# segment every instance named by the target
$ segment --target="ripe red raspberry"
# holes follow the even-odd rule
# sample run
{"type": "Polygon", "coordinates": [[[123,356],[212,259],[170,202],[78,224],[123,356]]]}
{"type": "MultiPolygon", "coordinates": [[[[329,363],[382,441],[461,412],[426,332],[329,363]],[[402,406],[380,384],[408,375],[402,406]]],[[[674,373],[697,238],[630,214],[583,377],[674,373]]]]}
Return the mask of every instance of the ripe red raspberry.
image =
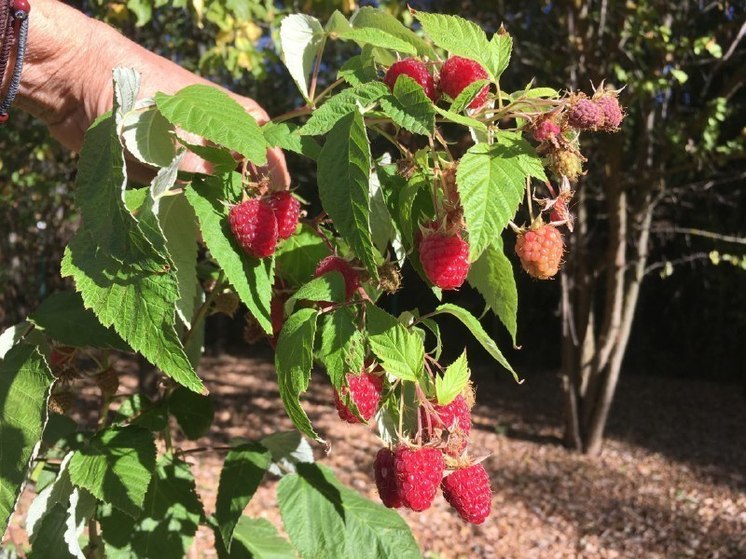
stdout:
{"type": "Polygon", "coordinates": [[[520,233],[517,240],[515,249],[525,271],[530,275],[538,279],[547,279],[554,276],[558,272],[564,249],[563,237],[557,228],[549,224],[544,224],[536,228],[520,233]]]}
{"type": "Polygon", "coordinates": [[[616,96],[612,94],[606,94],[599,97],[594,100],[597,106],[601,111],[604,117],[603,124],[598,128],[601,130],[607,132],[613,132],[618,130],[624,116],[623,111],[616,96]]]}
{"type": "Polygon", "coordinates": [[[476,464],[471,466],[457,470],[444,478],[441,485],[444,497],[466,522],[480,525],[490,515],[492,496],[489,477],[482,464],[476,464]]]}
{"type": "Polygon", "coordinates": [[[383,448],[378,451],[374,464],[375,481],[381,500],[386,507],[393,508],[399,508],[402,504],[397,485],[395,467],[395,454],[389,448],[383,448]]]}
{"type": "Polygon", "coordinates": [[[383,81],[390,89],[393,93],[394,86],[399,76],[403,74],[411,78],[421,86],[427,95],[433,102],[437,102],[439,95],[432,76],[423,61],[413,58],[406,58],[391,65],[386,74],[383,81]]]}
{"type": "MultiPolygon", "coordinates": [[[[349,393],[356,406],[362,418],[367,422],[376,412],[380,402],[383,385],[383,380],[380,376],[369,373],[364,373],[359,375],[348,374],[346,375],[348,387],[342,387],[341,391],[343,395],[349,393]]],[[[335,403],[340,418],[349,423],[361,423],[360,419],[343,403],[339,393],[335,389],[334,396],[335,403]]]]}
{"type": "MultiPolygon", "coordinates": [[[[461,92],[469,85],[476,81],[488,79],[488,75],[483,66],[477,62],[469,59],[457,56],[451,56],[441,67],[439,89],[445,93],[453,99],[456,99],[461,92]]],[[[469,108],[475,109],[484,105],[487,99],[489,90],[489,86],[485,86],[470,103],[469,108]]]]}
{"type": "Polygon", "coordinates": [[[552,120],[546,119],[542,120],[533,127],[533,136],[536,141],[542,142],[553,138],[560,134],[561,130],[560,126],[552,120]]]}
{"type": "Polygon", "coordinates": [[[602,108],[598,106],[595,102],[586,98],[582,98],[573,103],[567,114],[567,121],[570,126],[579,130],[598,130],[604,123],[605,118],[602,108]]]}
{"type": "Polygon", "coordinates": [[[53,348],[50,354],[49,363],[52,372],[56,374],[71,364],[75,356],[75,347],[59,346],[54,348],[53,348]]]}
{"type": "Polygon", "coordinates": [[[350,300],[360,286],[360,280],[358,272],[352,267],[348,261],[336,256],[330,255],[319,262],[315,271],[315,276],[319,277],[326,273],[333,271],[340,272],[344,278],[345,284],[345,294],[346,300],[350,300]]]}
{"type": "Polygon", "coordinates": [[[266,201],[272,209],[277,220],[278,226],[278,237],[281,239],[287,239],[295,233],[298,223],[300,215],[300,202],[288,191],[282,191],[274,193],[267,197],[266,201]]]}
{"type": "MultiPolygon", "coordinates": [[[[436,413],[435,417],[431,416],[430,423],[432,428],[438,428],[447,430],[452,432],[457,430],[461,431],[468,436],[472,425],[470,409],[466,401],[463,396],[459,394],[453,401],[446,405],[441,405],[435,404],[433,407],[436,413]]],[[[430,431],[427,427],[427,417],[422,408],[423,424],[427,437],[430,431]]]]}
{"type": "Polygon", "coordinates": [[[427,278],[436,286],[446,290],[459,288],[466,279],[469,269],[469,244],[458,234],[450,235],[431,230],[423,234],[419,246],[420,260],[427,278]]]}
{"type": "Polygon", "coordinates": [[[396,448],[394,465],[396,473],[397,490],[400,496],[402,505],[415,511],[422,511],[430,507],[440,485],[444,468],[444,460],[440,451],[432,447],[412,448],[402,445],[396,448]]]}
{"type": "Polygon", "coordinates": [[[256,198],[247,200],[232,207],[229,214],[229,221],[232,233],[243,250],[247,253],[257,258],[263,258],[272,255],[276,248],[278,233],[278,224],[273,211],[269,204],[262,200],[256,198]]]}

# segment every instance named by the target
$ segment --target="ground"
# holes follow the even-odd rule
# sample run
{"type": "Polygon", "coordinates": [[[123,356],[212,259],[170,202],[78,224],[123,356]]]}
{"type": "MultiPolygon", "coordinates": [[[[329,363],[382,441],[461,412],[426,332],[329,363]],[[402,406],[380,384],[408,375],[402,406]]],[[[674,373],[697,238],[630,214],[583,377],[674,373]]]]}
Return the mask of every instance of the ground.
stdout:
{"type": "MultiPolygon", "coordinates": [[[[489,455],[484,464],[491,476],[494,493],[492,517],[482,526],[465,525],[439,495],[431,509],[422,513],[402,512],[428,559],[494,558],[539,559],[580,558],[746,558],[746,446],[743,431],[746,421],[746,403],[738,387],[712,383],[623,375],[602,455],[588,458],[568,451],[559,444],[561,418],[558,378],[550,372],[527,374],[525,384],[518,386],[501,370],[480,370],[475,373],[478,398],[474,413],[473,447],[477,454],[489,455]]],[[[182,443],[184,448],[222,444],[236,436],[258,438],[273,431],[292,428],[280,403],[271,362],[261,358],[226,356],[205,359],[200,372],[216,399],[216,419],[211,433],[199,441],[182,443]]],[[[342,423],[334,410],[330,387],[321,374],[314,375],[305,406],[315,426],[333,445],[328,456],[318,449],[318,458],[334,469],[341,481],[376,500],[371,468],[379,443],[369,428],[342,423]]],[[[213,512],[223,453],[198,453],[189,455],[207,511],[213,512]]],[[[245,512],[281,524],[275,500],[275,481],[265,481],[245,512]]],[[[189,558],[214,557],[211,532],[201,528],[189,558]]],[[[23,511],[30,499],[28,494],[14,523],[13,538],[22,539],[23,511]]]]}

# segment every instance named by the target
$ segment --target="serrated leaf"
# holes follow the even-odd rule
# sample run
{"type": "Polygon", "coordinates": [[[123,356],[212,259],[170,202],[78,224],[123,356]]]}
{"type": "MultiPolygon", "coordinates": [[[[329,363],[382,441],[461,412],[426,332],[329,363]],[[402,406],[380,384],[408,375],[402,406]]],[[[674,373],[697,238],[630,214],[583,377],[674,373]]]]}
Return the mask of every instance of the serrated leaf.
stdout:
{"type": "Polygon", "coordinates": [[[520,160],[521,154],[518,150],[497,144],[491,145],[479,143],[473,146],[462,158],[457,171],[457,183],[469,237],[470,251],[470,261],[475,261],[495,236],[499,235],[516,213],[524,194],[527,175],[520,160]]]}
{"type": "Polygon", "coordinates": [[[98,499],[110,504],[134,518],[142,512],[146,493],[155,464],[156,450],[152,434],[144,429],[132,426],[125,427],[110,427],[97,433],[89,442],[87,446],[75,452],[70,460],[69,469],[70,479],[74,484],[87,490],[98,499]]]}
{"type": "Polygon", "coordinates": [[[285,314],[289,315],[293,313],[295,305],[298,301],[326,302],[338,303],[344,301],[345,297],[345,280],[341,273],[337,271],[331,271],[313,279],[299,288],[286,302],[284,308],[285,314]]]}
{"type": "Polygon", "coordinates": [[[106,557],[114,559],[136,559],[150,557],[161,559],[182,559],[187,556],[199,524],[203,514],[202,506],[196,493],[194,477],[187,463],[167,454],[158,460],[154,475],[146,496],[143,514],[138,519],[133,519],[113,508],[104,507],[103,513],[99,516],[102,536],[106,547],[106,557]]]}
{"type": "Polygon", "coordinates": [[[470,331],[475,338],[490,355],[502,366],[511,373],[517,382],[522,382],[516,373],[507,361],[492,338],[486,333],[478,319],[465,309],[454,304],[446,303],[436,308],[433,314],[450,314],[460,320],[470,331]]]}
{"type": "Polygon", "coordinates": [[[274,273],[273,266],[273,259],[256,259],[246,254],[237,244],[230,230],[227,217],[229,212],[228,206],[223,203],[224,191],[240,186],[241,176],[234,172],[226,178],[216,177],[206,177],[196,181],[186,190],[186,198],[194,209],[200,224],[203,239],[212,256],[218,263],[241,299],[266,333],[271,334],[270,305],[274,273]]]}
{"type": "Polygon", "coordinates": [[[351,27],[346,29],[340,28],[334,31],[331,35],[332,37],[356,42],[359,46],[369,45],[412,55],[416,54],[417,50],[412,44],[380,29],[372,27],[351,28],[351,27]]]}
{"type": "Polygon", "coordinates": [[[115,118],[118,127],[121,127],[122,121],[125,115],[133,110],[135,106],[139,92],[141,83],[141,76],[134,68],[120,67],[115,67],[112,72],[115,103],[115,118]]]}
{"type": "Polygon", "coordinates": [[[372,28],[381,30],[399,39],[407,42],[414,46],[417,52],[420,56],[427,57],[434,60],[437,56],[432,47],[428,42],[406,27],[395,17],[385,10],[377,9],[369,6],[365,6],[360,8],[350,17],[350,24],[355,28],[372,28]]]}
{"type": "Polygon", "coordinates": [[[289,473],[295,472],[296,465],[300,463],[314,463],[314,457],[313,450],[307,440],[297,430],[291,431],[282,431],[273,433],[265,437],[260,440],[261,445],[270,451],[273,463],[269,468],[269,472],[277,476],[282,476],[289,473]]]}
{"type": "Polygon", "coordinates": [[[291,541],[303,557],[353,557],[357,559],[413,559],[421,557],[419,549],[407,525],[396,512],[365,498],[341,484],[327,468],[317,465],[303,464],[298,466],[298,473],[287,476],[280,481],[277,492],[280,510],[285,528],[291,541]]]}
{"type": "Polygon", "coordinates": [[[489,308],[495,313],[511,335],[514,345],[517,345],[517,319],[518,297],[514,274],[511,262],[504,253],[501,237],[496,236],[478,259],[471,265],[468,276],[468,281],[483,297],[489,308]]]}
{"type": "Polygon", "coordinates": [[[94,347],[116,349],[122,351],[130,351],[129,347],[113,329],[104,327],[90,310],[85,308],[80,294],[73,292],[58,292],[45,299],[29,317],[29,321],[59,343],[67,346],[80,347],[94,347]]]}
{"type": "Polygon", "coordinates": [[[350,372],[355,373],[363,369],[365,355],[365,345],[363,336],[357,326],[355,313],[350,308],[340,308],[332,312],[322,315],[320,323],[320,341],[316,356],[323,365],[335,388],[339,390],[345,383],[345,375],[350,372]]]}
{"type": "Polygon", "coordinates": [[[161,167],[167,166],[175,155],[175,147],[173,139],[174,128],[154,106],[141,111],[133,110],[125,115],[122,122],[122,139],[128,151],[137,159],[143,163],[154,166],[161,167]]]}
{"type": "Polygon", "coordinates": [[[280,26],[281,58],[304,98],[310,102],[308,80],[311,73],[315,59],[323,47],[326,35],[324,29],[318,20],[310,15],[300,14],[292,14],[283,19],[280,26]]]}
{"type": "Polygon", "coordinates": [[[216,547],[219,559],[296,559],[297,553],[291,544],[279,534],[277,529],[272,523],[265,519],[253,519],[244,515],[239,518],[234,534],[233,546],[229,555],[217,542],[216,547]]]}
{"type": "Polygon", "coordinates": [[[302,136],[299,132],[300,126],[290,123],[276,123],[270,122],[261,127],[269,147],[279,147],[287,151],[291,151],[310,158],[315,161],[317,160],[321,150],[321,146],[312,138],[308,136],[302,136]]]}
{"type": "Polygon", "coordinates": [[[369,341],[371,349],[381,362],[382,367],[390,374],[403,380],[416,381],[421,377],[424,367],[424,344],[422,338],[406,329],[396,318],[374,305],[368,305],[366,320],[369,341]]]}
{"type": "Polygon", "coordinates": [[[275,254],[276,268],[276,273],[292,287],[298,287],[310,280],[314,275],[316,267],[321,260],[332,253],[324,241],[310,226],[303,224],[293,236],[281,243],[275,254]]]}
{"type": "Polygon", "coordinates": [[[498,32],[494,34],[489,43],[489,65],[496,80],[499,79],[501,75],[509,65],[512,49],[512,37],[501,28],[498,32]]]}
{"type": "Polygon", "coordinates": [[[361,54],[353,56],[347,59],[338,72],[337,77],[343,79],[352,86],[359,86],[368,82],[372,82],[378,78],[377,72],[372,54],[372,47],[367,46],[362,49],[361,54]]]}
{"type": "Polygon", "coordinates": [[[306,123],[298,132],[302,135],[320,135],[331,131],[341,119],[353,112],[360,112],[361,108],[366,108],[371,106],[382,97],[389,93],[388,87],[381,82],[376,81],[343,90],[316,109],[306,123]]]}
{"type": "Polygon", "coordinates": [[[432,135],[435,124],[435,113],[432,102],[427,96],[421,86],[408,76],[401,74],[395,83],[392,95],[384,96],[381,100],[381,108],[392,120],[395,124],[415,134],[432,135]]]}
{"type": "Polygon", "coordinates": [[[378,164],[375,169],[371,172],[369,180],[369,195],[371,211],[370,217],[371,231],[373,242],[377,249],[382,252],[385,251],[390,242],[394,241],[397,236],[397,231],[389,210],[379,176],[380,165],[390,163],[390,158],[389,154],[385,154],[384,158],[378,164]]]}
{"type": "Polygon", "coordinates": [[[535,148],[524,138],[520,132],[506,131],[498,131],[495,137],[497,143],[504,147],[509,152],[510,157],[514,157],[516,162],[521,168],[526,175],[533,177],[545,182],[548,180],[546,176],[542,159],[537,153],[535,148]]]}
{"type": "Polygon", "coordinates": [[[231,550],[235,530],[243,512],[260,484],[271,462],[271,454],[267,449],[256,443],[250,443],[235,447],[227,454],[221,472],[217,496],[215,518],[218,523],[222,539],[227,549],[231,550]]]}
{"type": "Polygon", "coordinates": [[[177,139],[180,144],[196,155],[210,164],[211,168],[211,174],[218,175],[234,171],[238,165],[231,152],[223,148],[205,145],[201,145],[189,142],[182,138],[177,136],[177,139]]]}
{"type": "Polygon", "coordinates": [[[465,350],[452,364],[447,367],[443,375],[435,377],[435,384],[437,400],[438,404],[442,406],[450,404],[462,391],[468,383],[470,377],[466,353],[465,350]]]}
{"type": "Polygon", "coordinates": [[[267,161],[266,155],[267,145],[263,135],[255,119],[234,99],[216,87],[200,84],[194,84],[186,87],[173,95],[168,95],[158,92],[155,96],[155,101],[159,111],[170,122],[186,131],[200,136],[218,145],[239,153],[257,165],[265,165],[267,161]]]}
{"type": "Polygon", "coordinates": [[[319,195],[324,209],[333,221],[336,228],[361,260],[375,281],[378,277],[375,249],[372,240],[370,225],[369,174],[371,166],[370,148],[362,116],[356,112],[344,117],[334,126],[322,150],[318,163],[318,177],[319,195]]]}
{"type": "Polygon", "coordinates": [[[128,344],[175,381],[195,392],[204,392],[204,386],[192,367],[174,328],[175,320],[175,304],[179,297],[176,280],[165,266],[159,270],[143,270],[139,263],[127,264],[115,260],[97,247],[86,231],[80,231],[66,249],[62,264],[62,277],[72,276],[75,280],[77,290],[81,293],[85,306],[94,310],[103,326],[112,326],[128,344]]]}
{"type": "Polygon", "coordinates": [[[437,322],[429,318],[420,318],[420,323],[428,329],[432,333],[436,340],[436,345],[434,351],[433,357],[438,361],[442,352],[442,337],[441,333],[440,328],[437,322]]]}
{"type": "Polygon", "coordinates": [[[278,381],[280,395],[287,413],[294,424],[302,433],[314,439],[321,440],[314,430],[312,425],[300,403],[299,396],[307,390],[313,361],[313,346],[315,335],[318,310],[307,308],[298,311],[289,317],[285,323],[278,339],[275,356],[275,365],[278,381]]]}
{"type": "Polygon", "coordinates": [[[9,350],[0,364],[0,401],[2,405],[0,412],[0,529],[4,532],[23,487],[27,471],[43,432],[47,417],[47,401],[48,391],[54,378],[39,351],[34,346],[19,344],[9,350]]]}
{"type": "Polygon", "coordinates": [[[176,419],[183,432],[189,440],[195,440],[206,434],[211,427],[214,416],[214,405],[210,396],[206,396],[200,395],[182,388],[178,388],[168,397],[168,408],[170,412],[176,419]]]}
{"type": "Polygon", "coordinates": [[[122,401],[119,408],[114,411],[112,415],[113,423],[121,425],[127,423],[144,428],[151,431],[161,431],[167,427],[169,417],[168,412],[168,408],[163,401],[155,404],[146,397],[137,393],[122,401]]]}
{"type": "Polygon", "coordinates": [[[460,114],[447,110],[441,108],[434,104],[434,110],[447,121],[478,130],[485,133],[488,131],[487,126],[482,122],[471,117],[460,114]]]}
{"type": "Polygon", "coordinates": [[[450,111],[456,113],[460,113],[464,111],[481,91],[486,86],[490,83],[486,80],[478,80],[465,87],[451,105],[450,111]]]}

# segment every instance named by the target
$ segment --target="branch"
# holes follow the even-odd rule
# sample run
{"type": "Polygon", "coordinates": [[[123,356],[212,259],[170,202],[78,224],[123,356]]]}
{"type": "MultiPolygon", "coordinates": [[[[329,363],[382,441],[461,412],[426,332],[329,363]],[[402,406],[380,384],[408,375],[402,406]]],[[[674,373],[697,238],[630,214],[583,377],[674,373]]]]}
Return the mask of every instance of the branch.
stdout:
{"type": "Polygon", "coordinates": [[[673,266],[703,260],[710,260],[711,258],[710,253],[701,252],[699,253],[695,253],[673,260],[654,263],[644,269],[643,275],[647,275],[659,269],[664,268],[669,265],[673,266]]]}
{"type": "Polygon", "coordinates": [[[694,228],[672,227],[659,226],[652,228],[652,231],[658,233],[671,233],[692,235],[735,244],[746,245],[746,237],[744,237],[733,235],[726,235],[714,232],[694,228]]]}

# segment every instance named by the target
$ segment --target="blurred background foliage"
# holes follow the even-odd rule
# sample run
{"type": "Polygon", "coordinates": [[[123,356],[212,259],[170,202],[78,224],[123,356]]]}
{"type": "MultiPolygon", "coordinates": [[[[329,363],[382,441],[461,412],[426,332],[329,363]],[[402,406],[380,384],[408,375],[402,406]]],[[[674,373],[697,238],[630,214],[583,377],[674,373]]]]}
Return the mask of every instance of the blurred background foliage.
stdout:
{"type": "MultiPolygon", "coordinates": [[[[650,183],[658,184],[650,259],[626,362],[626,369],[662,374],[733,378],[746,375],[746,244],[746,168],[743,157],[746,140],[746,1],[659,1],[445,1],[410,1],[414,9],[457,14],[477,22],[491,35],[502,23],[514,37],[513,63],[503,77],[506,91],[521,89],[530,80],[560,89],[578,88],[588,93],[603,80],[624,90],[620,96],[629,113],[621,135],[590,137],[583,143],[589,172],[582,182],[590,197],[588,251],[604,251],[604,206],[599,199],[608,157],[616,153],[627,192],[650,192],[650,183]]],[[[76,0],[67,2],[95,18],[105,20],[138,43],[237,92],[256,98],[274,116],[298,106],[302,102],[278,56],[276,41],[281,16],[295,12],[311,13],[323,21],[337,8],[348,16],[359,6],[380,6],[409,24],[413,22],[404,2],[312,0],[289,2],[262,0],[76,0]]],[[[45,129],[31,118],[18,114],[0,134],[0,330],[22,319],[47,294],[62,287],[58,269],[61,252],[75,224],[71,198],[76,158],[49,139],[45,129]]],[[[519,366],[558,367],[560,354],[559,283],[535,282],[519,272],[519,335],[525,349],[510,356],[519,366]]],[[[332,42],[321,68],[321,82],[334,80],[337,68],[351,53],[350,47],[332,42]]],[[[304,196],[311,197],[315,170],[309,162],[289,156],[292,173],[304,196]]],[[[421,289],[413,279],[405,289],[416,298],[421,289]]],[[[509,339],[495,326],[501,347],[510,347],[509,339]]],[[[466,289],[458,295],[467,301],[473,295],[466,289]]],[[[240,341],[239,324],[231,330],[240,341]]]]}

